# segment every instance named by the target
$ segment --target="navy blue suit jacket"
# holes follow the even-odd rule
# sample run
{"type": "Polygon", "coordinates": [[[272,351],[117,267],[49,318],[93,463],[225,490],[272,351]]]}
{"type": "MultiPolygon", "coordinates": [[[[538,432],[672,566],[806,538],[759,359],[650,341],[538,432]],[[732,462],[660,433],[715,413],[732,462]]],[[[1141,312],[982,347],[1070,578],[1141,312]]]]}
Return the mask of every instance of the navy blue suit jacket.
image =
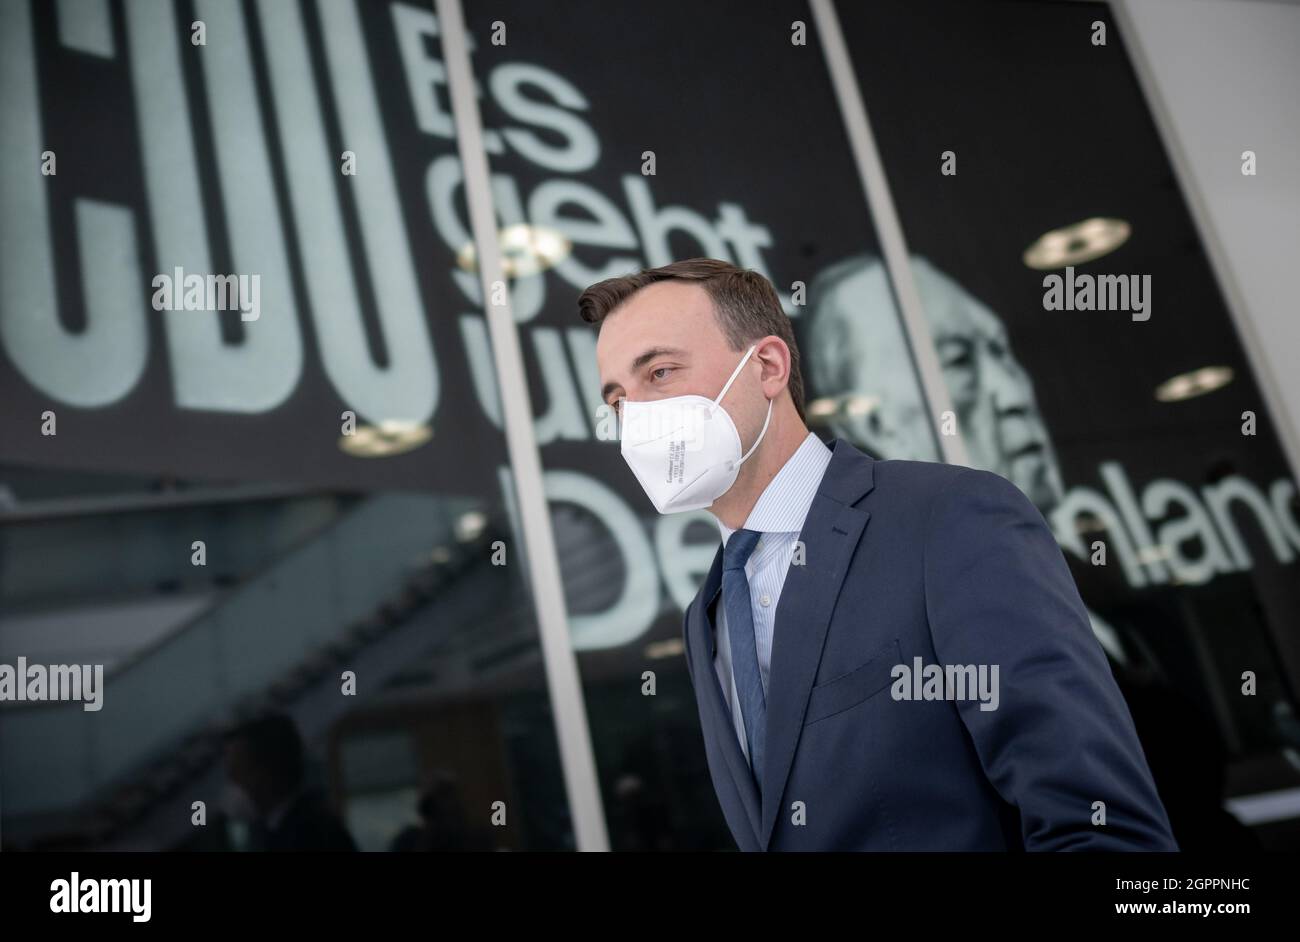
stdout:
{"type": "Polygon", "coordinates": [[[789,568],[776,613],[767,699],[767,741],[760,802],[714,670],[714,606],[720,595],[721,549],[683,620],[686,660],[698,705],[711,779],[731,832],[741,850],[1178,850],[1132,721],[1058,545],[1040,513],[1012,483],[992,473],[936,463],[874,460],[843,440],[831,441],[832,456],[803,527],[804,563],[789,568]],[[981,710],[978,700],[894,699],[894,665],[913,665],[917,656],[926,665],[999,665],[999,702],[996,710],[981,710]]]}

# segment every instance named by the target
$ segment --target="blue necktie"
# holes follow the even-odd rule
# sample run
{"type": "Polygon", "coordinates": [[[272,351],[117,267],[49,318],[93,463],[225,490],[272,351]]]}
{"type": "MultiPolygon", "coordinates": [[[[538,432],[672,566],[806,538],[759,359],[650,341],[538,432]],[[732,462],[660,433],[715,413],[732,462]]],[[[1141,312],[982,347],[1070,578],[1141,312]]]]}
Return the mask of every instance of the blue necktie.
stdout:
{"type": "Polygon", "coordinates": [[[752,772],[760,794],[761,790],[766,724],[766,707],[758,660],[750,590],[744,567],[762,534],[751,530],[741,529],[732,533],[726,542],[723,555],[722,598],[731,650],[732,668],[742,712],[752,772]]]}

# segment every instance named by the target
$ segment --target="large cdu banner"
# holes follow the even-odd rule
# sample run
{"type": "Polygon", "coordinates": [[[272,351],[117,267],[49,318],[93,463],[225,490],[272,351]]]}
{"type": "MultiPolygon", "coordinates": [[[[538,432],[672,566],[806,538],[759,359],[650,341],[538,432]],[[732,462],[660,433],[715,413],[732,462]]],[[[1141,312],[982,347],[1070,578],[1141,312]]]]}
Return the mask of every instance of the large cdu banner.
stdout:
{"type": "MultiPolygon", "coordinates": [[[[429,4],[387,0],[50,2],[16,0],[0,5],[0,175],[0,389],[5,460],[35,465],[359,487],[407,487],[495,493],[505,461],[501,412],[470,235],[437,19],[429,4]]],[[[617,65],[598,5],[552,10],[512,4],[493,17],[470,10],[469,30],[495,198],[541,443],[560,492],[595,493],[569,471],[604,481],[622,511],[642,513],[644,500],[618,468],[618,444],[602,434],[592,332],[574,316],[576,295],[601,278],[695,254],[726,258],[773,278],[791,317],[799,317],[811,275],[838,258],[877,248],[826,70],[804,3],[781,2],[755,7],[741,20],[727,7],[705,14],[680,6],[696,26],[686,40],[668,20],[641,13],[644,48],[713,64],[730,76],[707,105],[678,112],[665,104],[689,100],[696,78],[647,59],[652,83],[617,65]]]]}
{"type": "Polygon", "coordinates": [[[0,385],[5,460],[41,465],[356,486],[480,489],[503,456],[490,389],[494,381],[473,268],[456,262],[468,243],[452,123],[439,95],[435,21],[430,11],[405,4],[138,0],[128,3],[14,1],[0,5],[0,145],[3,155],[0,224],[0,385]]]}
{"type": "MultiPolygon", "coordinates": [[[[511,505],[499,400],[469,229],[437,19],[430,4],[389,0],[48,2],[0,3],[4,226],[0,254],[0,385],[6,460],[29,464],[369,488],[407,487],[481,495],[511,505]]],[[[641,41],[635,54],[609,44],[611,22],[597,4],[466,9],[494,197],[569,595],[574,645],[585,650],[678,635],[680,613],[718,545],[708,514],[659,518],[624,465],[601,406],[592,329],[577,319],[576,296],[593,281],[682,257],[713,255],[769,276],[796,323],[807,308],[808,284],[821,269],[855,253],[879,251],[819,43],[804,2],[752,4],[741,18],[733,7],[625,10],[641,41]],[[707,63],[726,79],[690,108],[700,76],[671,62],[707,63]]],[[[921,457],[939,453],[923,409],[910,431],[921,457]]],[[[893,378],[899,397],[921,397],[907,357],[893,378]]]]}

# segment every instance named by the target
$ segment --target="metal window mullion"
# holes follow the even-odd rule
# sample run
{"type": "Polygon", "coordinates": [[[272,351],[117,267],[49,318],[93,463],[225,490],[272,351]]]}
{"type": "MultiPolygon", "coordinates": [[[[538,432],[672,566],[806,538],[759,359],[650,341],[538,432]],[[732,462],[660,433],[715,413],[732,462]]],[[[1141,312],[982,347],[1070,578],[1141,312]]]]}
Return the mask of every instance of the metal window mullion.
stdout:
{"type": "Polygon", "coordinates": [[[522,355],[508,291],[504,305],[491,304],[493,283],[505,284],[481,121],[460,0],[434,0],[478,266],[479,276],[503,412],[505,434],[541,640],[543,660],[559,746],[562,770],[578,850],[609,851],[609,844],[582,688],[571,642],[558,558],[546,497],[522,355]]]}
{"type": "Polygon", "coordinates": [[[954,435],[943,435],[940,426],[941,414],[951,411],[955,414],[914,277],[909,253],[865,107],[853,70],[850,57],[832,0],[810,0],[814,20],[854,158],[883,251],[885,263],[899,303],[904,330],[912,350],[929,410],[932,428],[946,463],[970,465],[969,453],[959,423],[954,435]]]}

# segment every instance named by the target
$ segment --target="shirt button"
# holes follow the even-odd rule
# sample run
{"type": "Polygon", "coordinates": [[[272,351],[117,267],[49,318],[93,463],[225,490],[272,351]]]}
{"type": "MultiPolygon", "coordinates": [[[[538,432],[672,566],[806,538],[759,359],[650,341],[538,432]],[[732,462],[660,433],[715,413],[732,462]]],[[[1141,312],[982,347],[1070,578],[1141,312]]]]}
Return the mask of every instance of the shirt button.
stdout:
{"type": "Polygon", "coordinates": [[[770,606],[771,600],[769,595],[765,594],[760,597],[760,604],[764,607],[770,606]]]}

